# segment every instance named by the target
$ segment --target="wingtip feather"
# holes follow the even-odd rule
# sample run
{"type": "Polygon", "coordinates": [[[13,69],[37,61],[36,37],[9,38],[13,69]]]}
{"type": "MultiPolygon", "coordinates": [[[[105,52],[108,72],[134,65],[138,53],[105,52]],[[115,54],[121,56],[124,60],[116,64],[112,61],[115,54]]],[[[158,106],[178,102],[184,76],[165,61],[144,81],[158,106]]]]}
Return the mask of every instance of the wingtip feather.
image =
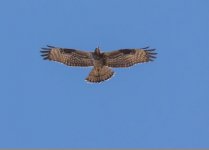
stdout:
{"type": "Polygon", "coordinates": [[[43,60],[45,60],[49,59],[48,55],[47,57],[43,57],[43,60]]]}
{"type": "Polygon", "coordinates": [[[153,52],[149,52],[150,55],[157,55],[159,53],[153,52]]]}
{"type": "Polygon", "coordinates": [[[56,47],[49,45],[47,45],[47,47],[52,48],[56,48],[56,47]]]}
{"type": "Polygon", "coordinates": [[[156,58],[156,56],[151,55],[148,57],[152,58],[156,58]]]}
{"type": "Polygon", "coordinates": [[[145,51],[151,52],[157,50],[155,49],[149,49],[145,51]]]}
{"type": "Polygon", "coordinates": [[[48,54],[43,54],[40,56],[44,57],[49,55],[48,54]]]}
{"type": "Polygon", "coordinates": [[[49,53],[48,49],[47,52],[45,49],[44,51],[42,50],[39,52],[44,53],[49,53]]]}
{"type": "Polygon", "coordinates": [[[48,48],[40,48],[43,50],[47,50],[48,51],[52,49],[48,48]]]}
{"type": "Polygon", "coordinates": [[[149,46],[147,46],[143,48],[140,48],[145,50],[149,48],[149,46]]]}

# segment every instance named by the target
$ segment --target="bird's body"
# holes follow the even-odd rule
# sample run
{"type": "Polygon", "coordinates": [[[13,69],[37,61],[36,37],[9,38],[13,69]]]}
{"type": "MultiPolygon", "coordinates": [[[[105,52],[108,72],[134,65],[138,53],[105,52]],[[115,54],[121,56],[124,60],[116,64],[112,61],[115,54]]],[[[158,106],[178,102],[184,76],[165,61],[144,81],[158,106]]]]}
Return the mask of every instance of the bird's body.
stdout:
{"type": "Polygon", "coordinates": [[[96,48],[94,52],[87,52],[74,49],[62,48],[55,47],[51,46],[48,46],[48,48],[41,48],[45,51],[41,51],[44,58],[52,61],[56,61],[64,64],[70,66],[79,66],[84,67],[93,66],[93,68],[89,75],[86,79],[87,81],[96,83],[107,80],[108,79],[112,77],[114,73],[111,68],[128,67],[133,66],[134,64],[152,61],[157,53],[154,52],[155,49],[148,49],[148,47],[143,48],[139,49],[122,49],[110,52],[101,52],[99,48],[100,47],[96,48]]]}
{"type": "Polygon", "coordinates": [[[100,49],[98,48],[96,48],[94,52],[95,53],[91,53],[93,61],[93,66],[96,67],[101,67],[105,65],[104,59],[103,54],[104,56],[104,53],[100,53],[100,49]]]}

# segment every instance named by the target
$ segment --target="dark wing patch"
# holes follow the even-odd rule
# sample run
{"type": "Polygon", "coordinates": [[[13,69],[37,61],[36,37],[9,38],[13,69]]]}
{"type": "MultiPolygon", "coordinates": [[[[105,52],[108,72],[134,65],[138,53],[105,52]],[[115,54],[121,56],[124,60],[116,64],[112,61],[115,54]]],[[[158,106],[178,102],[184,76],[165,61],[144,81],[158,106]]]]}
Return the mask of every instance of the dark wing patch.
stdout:
{"type": "Polygon", "coordinates": [[[107,66],[112,67],[129,67],[134,65],[134,64],[147,62],[152,61],[156,58],[156,54],[158,53],[153,52],[156,50],[154,49],[147,49],[150,47],[144,47],[146,48],[134,49],[122,49],[115,51],[104,53],[105,58],[105,62],[107,66]]]}
{"type": "Polygon", "coordinates": [[[42,48],[42,51],[41,51],[43,59],[46,60],[56,61],[64,64],[70,66],[79,66],[84,67],[89,66],[93,66],[92,54],[90,52],[86,52],[73,49],[61,48],[59,48],[51,46],[47,46],[47,48],[42,48]]]}

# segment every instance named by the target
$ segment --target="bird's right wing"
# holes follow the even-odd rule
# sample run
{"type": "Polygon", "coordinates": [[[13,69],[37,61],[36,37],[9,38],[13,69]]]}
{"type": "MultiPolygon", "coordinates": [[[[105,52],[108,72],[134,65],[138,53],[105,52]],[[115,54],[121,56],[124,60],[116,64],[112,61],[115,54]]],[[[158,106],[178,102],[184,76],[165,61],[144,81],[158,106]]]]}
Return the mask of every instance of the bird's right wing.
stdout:
{"type": "Polygon", "coordinates": [[[80,66],[82,67],[93,66],[93,61],[91,52],[87,52],[74,49],[62,48],[55,47],[51,46],[46,47],[48,48],[42,48],[42,50],[41,52],[44,60],[48,60],[55,61],[62,63],[69,66],[80,66]]]}

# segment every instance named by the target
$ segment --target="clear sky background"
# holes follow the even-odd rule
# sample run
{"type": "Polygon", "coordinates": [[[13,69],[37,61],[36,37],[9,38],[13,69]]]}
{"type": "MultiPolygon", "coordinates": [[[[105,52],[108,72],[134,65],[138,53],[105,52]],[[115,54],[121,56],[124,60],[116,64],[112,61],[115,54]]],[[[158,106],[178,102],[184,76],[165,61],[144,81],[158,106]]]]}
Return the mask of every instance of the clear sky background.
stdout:
{"type": "Polygon", "coordinates": [[[1,45],[0,76],[0,147],[44,147],[51,148],[55,147],[70,148],[111,148],[148,148],[166,147],[179,148],[188,148],[209,147],[209,0],[203,0],[17,0],[0,0],[0,41],[1,45]],[[61,47],[66,47],[92,51],[99,45],[103,51],[116,50],[122,48],[137,48],[149,46],[157,49],[158,57],[154,62],[135,66],[129,69],[115,69],[116,75],[110,80],[101,84],[87,84],[84,80],[92,68],[79,68],[67,67],[56,62],[43,61],[40,55],[40,49],[48,44],[61,47]]]}

